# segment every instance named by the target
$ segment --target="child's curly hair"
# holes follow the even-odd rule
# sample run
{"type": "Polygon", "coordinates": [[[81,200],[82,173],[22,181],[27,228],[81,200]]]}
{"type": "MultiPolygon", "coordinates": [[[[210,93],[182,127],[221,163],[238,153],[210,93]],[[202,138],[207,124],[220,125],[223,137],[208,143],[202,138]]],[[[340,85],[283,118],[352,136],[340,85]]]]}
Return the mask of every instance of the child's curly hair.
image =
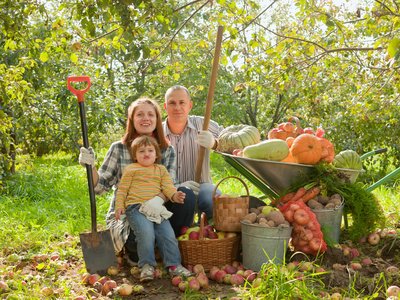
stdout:
{"type": "Polygon", "coordinates": [[[137,137],[133,140],[131,144],[130,151],[132,157],[135,162],[137,161],[136,157],[136,153],[139,148],[145,146],[152,146],[155,148],[156,154],[156,163],[161,163],[161,151],[156,139],[152,137],[145,135],[137,137]]]}

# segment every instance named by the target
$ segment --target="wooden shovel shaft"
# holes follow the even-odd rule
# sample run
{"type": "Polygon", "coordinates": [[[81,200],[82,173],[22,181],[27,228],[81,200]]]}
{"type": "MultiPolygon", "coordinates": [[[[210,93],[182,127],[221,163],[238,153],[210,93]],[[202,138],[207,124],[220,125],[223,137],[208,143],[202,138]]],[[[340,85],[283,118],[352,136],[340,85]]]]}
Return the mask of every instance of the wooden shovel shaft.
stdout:
{"type": "MultiPolygon", "coordinates": [[[[219,64],[219,60],[220,56],[222,39],[223,30],[223,26],[218,26],[217,36],[215,49],[212,68],[206,106],[205,116],[204,117],[203,130],[208,130],[211,114],[215,87],[219,64]]],[[[200,147],[197,161],[196,166],[195,181],[200,183],[202,171],[202,166],[205,154],[205,147],[200,147]]]]}

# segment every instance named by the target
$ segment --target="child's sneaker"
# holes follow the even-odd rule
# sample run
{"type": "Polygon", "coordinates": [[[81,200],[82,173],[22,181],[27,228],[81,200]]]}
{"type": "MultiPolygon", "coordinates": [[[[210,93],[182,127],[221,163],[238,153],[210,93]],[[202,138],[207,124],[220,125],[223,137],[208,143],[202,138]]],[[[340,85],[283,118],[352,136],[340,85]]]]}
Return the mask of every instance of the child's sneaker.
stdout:
{"type": "Polygon", "coordinates": [[[150,264],[145,264],[142,268],[140,275],[140,282],[144,282],[153,280],[154,278],[154,267],[149,265],[150,264]]]}
{"type": "Polygon", "coordinates": [[[180,275],[181,276],[188,277],[194,274],[187,269],[181,265],[177,265],[179,266],[173,266],[169,267],[169,273],[171,277],[180,275]]]}

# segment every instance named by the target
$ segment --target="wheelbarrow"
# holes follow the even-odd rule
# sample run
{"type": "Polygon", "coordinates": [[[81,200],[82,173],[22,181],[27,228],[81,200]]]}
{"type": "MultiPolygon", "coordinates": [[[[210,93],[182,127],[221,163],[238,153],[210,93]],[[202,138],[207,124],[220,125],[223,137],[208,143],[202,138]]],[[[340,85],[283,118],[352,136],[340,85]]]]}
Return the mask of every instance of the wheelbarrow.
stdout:
{"type": "MultiPolygon", "coordinates": [[[[262,192],[268,197],[274,199],[285,193],[290,187],[301,179],[311,177],[316,168],[312,165],[298,164],[294,163],[273,161],[247,158],[220,152],[216,152],[223,156],[224,160],[234,168],[242,175],[252,183],[262,192]]],[[[400,167],[365,189],[370,192],[379,186],[396,178],[400,173],[400,167]]],[[[340,168],[337,168],[338,171],[355,180],[357,177],[363,170],[356,170],[340,168]]],[[[362,160],[373,155],[386,152],[386,148],[366,152],[360,157],[362,160]]]]}

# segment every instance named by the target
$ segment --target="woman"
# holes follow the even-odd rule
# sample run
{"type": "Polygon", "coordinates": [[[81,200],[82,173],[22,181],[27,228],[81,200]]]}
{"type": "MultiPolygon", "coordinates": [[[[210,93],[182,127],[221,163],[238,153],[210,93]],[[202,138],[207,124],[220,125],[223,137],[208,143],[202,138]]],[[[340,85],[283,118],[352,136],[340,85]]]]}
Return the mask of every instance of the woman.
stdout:
{"type": "MultiPolygon", "coordinates": [[[[125,134],[120,141],[112,143],[99,170],[96,170],[94,160],[94,153],[92,149],[81,148],[81,152],[79,158],[79,163],[83,165],[87,164],[92,166],[93,174],[93,179],[96,193],[101,194],[108,191],[113,187],[114,193],[106,218],[107,226],[110,230],[116,253],[119,254],[125,249],[129,259],[135,262],[138,262],[135,237],[126,219],[120,220],[115,220],[115,198],[117,190],[124,168],[133,162],[132,158],[130,154],[129,147],[134,139],[142,135],[146,135],[154,137],[159,144],[162,155],[161,163],[166,167],[174,182],[176,177],[176,158],[174,149],[165,138],[163,130],[161,114],[159,105],[153,100],[148,98],[139,98],[130,105],[128,110],[125,134]]],[[[166,204],[167,209],[174,214],[169,220],[176,236],[179,235],[180,229],[184,226],[190,226],[193,221],[195,205],[195,196],[192,190],[182,186],[177,189],[187,194],[183,203],[173,203],[169,201],[166,204]]]]}

